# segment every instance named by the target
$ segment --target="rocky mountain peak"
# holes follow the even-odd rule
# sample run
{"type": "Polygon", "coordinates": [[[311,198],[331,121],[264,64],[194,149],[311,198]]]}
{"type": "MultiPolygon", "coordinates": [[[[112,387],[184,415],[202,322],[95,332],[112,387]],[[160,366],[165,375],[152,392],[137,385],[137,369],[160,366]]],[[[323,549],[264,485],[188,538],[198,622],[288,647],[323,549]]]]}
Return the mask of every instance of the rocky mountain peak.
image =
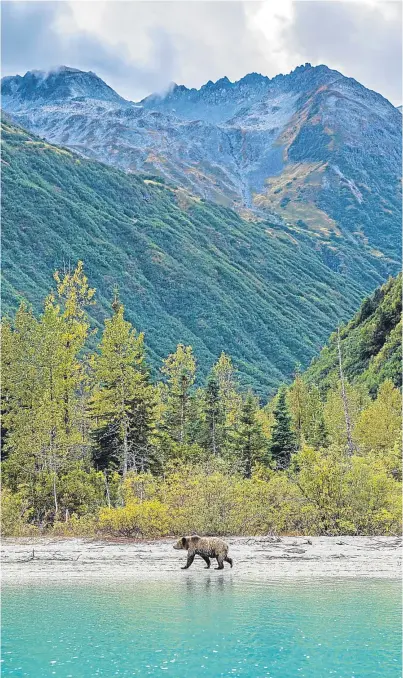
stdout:
{"type": "Polygon", "coordinates": [[[342,266],[336,241],[342,233],[369,248],[376,259],[379,251],[395,258],[396,231],[400,226],[401,129],[402,117],[398,109],[380,95],[325,65],[313,66],[307,62],[289,73],[270,78],[253,71],[234,83],[226,76],[195,89],[173,83],[162,93],[151,95],[137,104],[123,99],[95,74],[68,67],[62,67],[50,73],[31,71],[23,76],[6,77],[2,80],[3,107],[13,120],[51,141],[130,172],[153,172],[193,193],[264,219],[275,214],[278,223],[295,224],[296,232],[313,233],[316,241],[321,241],[332,266],[342,266]],[[382,180],[382,201],[379,194],[380,176],[382,180]]]}
{"type": "Polygon", "coordinates": [[[11,97],[21,104],[32,101],[53,102],[70,100],[80,98],[93,99],[114,102],[122,105],[126,101],[121,97],[98,76],[92,71],[85,72],[78,69],[66,66],[61,66],[48,72],[36,70],[29,71],[23,76],[17,75],[3,78],[1,84],[1,92],[3,98],[11,97]]]}

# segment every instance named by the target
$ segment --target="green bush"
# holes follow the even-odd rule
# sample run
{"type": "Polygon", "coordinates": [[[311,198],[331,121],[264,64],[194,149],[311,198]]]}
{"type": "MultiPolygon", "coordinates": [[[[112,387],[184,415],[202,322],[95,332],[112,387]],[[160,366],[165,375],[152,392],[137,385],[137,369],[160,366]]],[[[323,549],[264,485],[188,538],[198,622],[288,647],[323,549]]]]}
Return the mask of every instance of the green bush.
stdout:
{"type": "Polygon", "coordinates": [[[37,528],[28,522],[33,510],[29,507],[29,502],[23,492],[13,493],[5,487],[1,492],[1,533],[3,537],[14,536],[29,536],[37,533],[37,528]]]}
{"type": "Polygon", "coordinates": [[[140,502],[131,502],[125,506],[120,508],[110,508],[106,507],[100,510],[99,517],[99,527],[100,531],[117,536],[134,537],[159,537],[169,533],[170,522],[167,507],[157,500],[147,501],[140,502]]]}

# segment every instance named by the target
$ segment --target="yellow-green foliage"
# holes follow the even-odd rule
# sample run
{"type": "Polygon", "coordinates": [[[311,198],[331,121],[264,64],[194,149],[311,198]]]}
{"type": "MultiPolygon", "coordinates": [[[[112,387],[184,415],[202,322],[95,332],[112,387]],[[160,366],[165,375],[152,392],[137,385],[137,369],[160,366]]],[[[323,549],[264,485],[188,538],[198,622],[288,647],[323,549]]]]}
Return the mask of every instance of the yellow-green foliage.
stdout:
{"type": "Polygon", "coordinates": [[[123,507],[117,508],[102,508],[99,515],[99,529],[109,534],[131,537],[156,537],[164,535],[169,532],[169,520],[167,507],[157,500],[146,500],[142,501],[132,501],[123,507]]]}
{"type": "Polygon", "coordinates": [[[67,520],[61,521],[55,521],[55,522],[50,530],[50,533],[55,536],[66,537],[72,537],[76,536],[83,537],[90,537],[95,535],[99,529],[97,516],[91,515],[77,516],[73,514],[73,516],[67,520]]]}
{"type": "Polygon", "coordinates": [[[1,492],[1,533],[3,537],[12,536],[24,536],[33,534],[38,530],[27,522],[32,512],[26,499],[22,492],[13,493],[5,487],[1,492]]]}
{"type": "Polygon", "coordinates": [[[161,502],[157,496],[158,484],[156,479],[150,474],[140,473],[141,474],[131,473],[123,481],[120,489],[121,499],[124,505],[115,508],[109,507],[103,507],[99,513],[98,529],[102,532],[118,536],[135,537],[159,537],[170,532],[170,520],[167,506],[161,502]]]}
{"type": "MultiPolygon", "coordinates": [[[[146,474],[129,473],[116,492],[116,482],[112,483],[114,505],[105,505],[95,512],[93,504],[90,513],[79,512],[55,521],[51,530],[52,534],[63,536],[88,536],[97,534],[137,538],[152,538],[190,533],[217,535],[302,534],[318,535],[365,534],[399,534],[401,529],[401,484],[391,471],[390,456],[380,456],[375,454],[347,456],[343,448],[333,447],[320,451],[307,447],[295,454],[289,471],[277,472],[256,466],[251,479],[245,478],[231,466],[221,461],[182,466],[161,478],[146,474]]],[[[2,495],[4,535],[25,535],[36,529],[28,523],[31,511],[23,493],[13,494],[5,488],[2,495]]],[[[96,484],[98,493],[98,475],[88,473],[88,485],[96,484]]],[[[88,487],[84,497],[92,496],[95,491],[88,487]]]]}
{"type": "Polygon", "coordinates": [[[117,508],[101,508],[98,528],[105,534],[140,537],[153,537],[191,533],[224,535],[293,534],[329,535],[352,534],[398,534],[401,526],[400,483],[393,478],[380,460],[370,456],[365,458],[360,456],[346,457],[344,450],[333,448],[325,452],[306,447],[294,457],[291,472],[275,472],[257,467],[251,479],[246,479],[229,467],[219,463],[201,466],[186,466],[158,480],[147,474],[129,474],[122,487],[125,505],[117,508]]]}
{"type": "Polygon", "coordinates": [[[365,410],[361,412],[355,427],[355,437],[360,448],[364,451],[371,451],[382,453],[392,450],[396,444],[400,441],[401,435],[401,418],[402,404],[401,395],[398,389],[394,387],[391,380],[386,380],[379,388],[377,399],[371,402],[365,410]]]}
{"type": "Polygon", "coordinates": [[[316,534],[394,534],[399,532],[401,521],[401,487],[389,474],[381,462],[371,457],[366,458],[355,455],[350,458],[339,448],[332,448],[324,454],[311,448],[307,448],[295,455],[293,462],[294,474],[291,470],[291,476],[298,488],[302,497],[311,510],[309,531],[316,534]]]}
{"type": "MultiPolygon", "coordinates": [[[[97,350],[89,345],[90,327],[85,307],[92,302],[93,295],[80,262],[74,272],[56,278],[56,290],[48,296],[39,319],[22,303],[13,321],[5,319],[2,330],[3,535],[21,535],[44,529],[55,535],[107,535],[148,538],[187,533],[227,535],[290,534],[399,534],[401,462],[400,455],[401,393],[390,378],[379,382],[376,392],[369,391],[364,382],[346,380],[343,398],[338,377],[324,390],[298,373],[292,385],[263,407],[253,393],[242,390],[230,358],[223,353],[213,367],[205,386],[197,385],[197,363],[191,346],[180,345],[163,363],[162,374],[166,381],[151,383],[142,336],[124,317],[124,308],[115,295],[112,318],[107,320],[97,350]]],[[[380,341],[376,331],[372,340],[380,341]]]]}

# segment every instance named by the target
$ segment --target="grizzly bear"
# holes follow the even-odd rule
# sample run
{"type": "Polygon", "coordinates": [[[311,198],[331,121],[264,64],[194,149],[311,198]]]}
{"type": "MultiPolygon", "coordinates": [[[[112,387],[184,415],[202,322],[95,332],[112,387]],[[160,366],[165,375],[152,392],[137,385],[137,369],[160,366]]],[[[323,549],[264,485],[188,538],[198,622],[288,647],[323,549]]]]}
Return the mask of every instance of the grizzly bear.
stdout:
{"type": "Polygon", "coordinates": [[[200,555],[206,563],[206,569],[210,568],[210,558],[217,558],[218,570],[224,569],[224,561],[229,563],[232,569],[233,561],[228,555],[228,545],[221,539],[213,537],[200,537],[197,535],[193,535],[180,538],[173,548],[178,550],[183,549],[188,550],[187,563],[180,569],[188,569],[193,562],[196,555],[200,555]]]}

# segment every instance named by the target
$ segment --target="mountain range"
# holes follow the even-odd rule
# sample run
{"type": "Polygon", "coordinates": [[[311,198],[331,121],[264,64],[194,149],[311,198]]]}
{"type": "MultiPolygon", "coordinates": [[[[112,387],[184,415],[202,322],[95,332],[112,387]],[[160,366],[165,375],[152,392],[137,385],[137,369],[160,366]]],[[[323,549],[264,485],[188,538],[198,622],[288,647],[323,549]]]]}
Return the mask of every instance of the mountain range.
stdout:
{"type": "Polygon", "coordinates": [[[137,103],[126,101],[95,74],[66,67],[47,73],[32,71],[22,76],[9,76],[2,79],[2,106],[15,122],[53,143],[60,144],[84,155],[130,172],[152,173],[201,197],[235,209],[244,217],[255,221],[268,218],[298,234],[302,232],[309,235],[333,269],[349,272],[356,266],[356,258],[363,250],[382,276],[394,270],[400,254],[401,113],[388,100],[329,67],[306,64],[289,73],[271,79],[253,72],[235,83],[225,77],[214,83],[210,81],[197,90],[173,84],[164,95],[154,94],[137,103]]]}
{"type": "Polygon", "coordinates": [[[253,73],[232,84],[226,77],[195,90],[173,84],[167,92],[136,102],[126,101],[94,73],[63,67],[49,73],[34,72],[2,79],[3,133],[3,309],[12,310],[24,296],[37,307],[49,288],[51,270],[83,260],[100,302],[91,312],[98,327],[109,310],[113,287],[118,284],[130,321],[145,332],[154,366],[180,342],[193,344],[204,374],[223,349],[232,355],[244,381],[265,395],[291,376],[297,362],[307,366],[333,328],[355,310],[362,298],[398,270],[400,258],[401,113],[380,95],[328,67],[306,65],[272,79],[253,73]]]}

